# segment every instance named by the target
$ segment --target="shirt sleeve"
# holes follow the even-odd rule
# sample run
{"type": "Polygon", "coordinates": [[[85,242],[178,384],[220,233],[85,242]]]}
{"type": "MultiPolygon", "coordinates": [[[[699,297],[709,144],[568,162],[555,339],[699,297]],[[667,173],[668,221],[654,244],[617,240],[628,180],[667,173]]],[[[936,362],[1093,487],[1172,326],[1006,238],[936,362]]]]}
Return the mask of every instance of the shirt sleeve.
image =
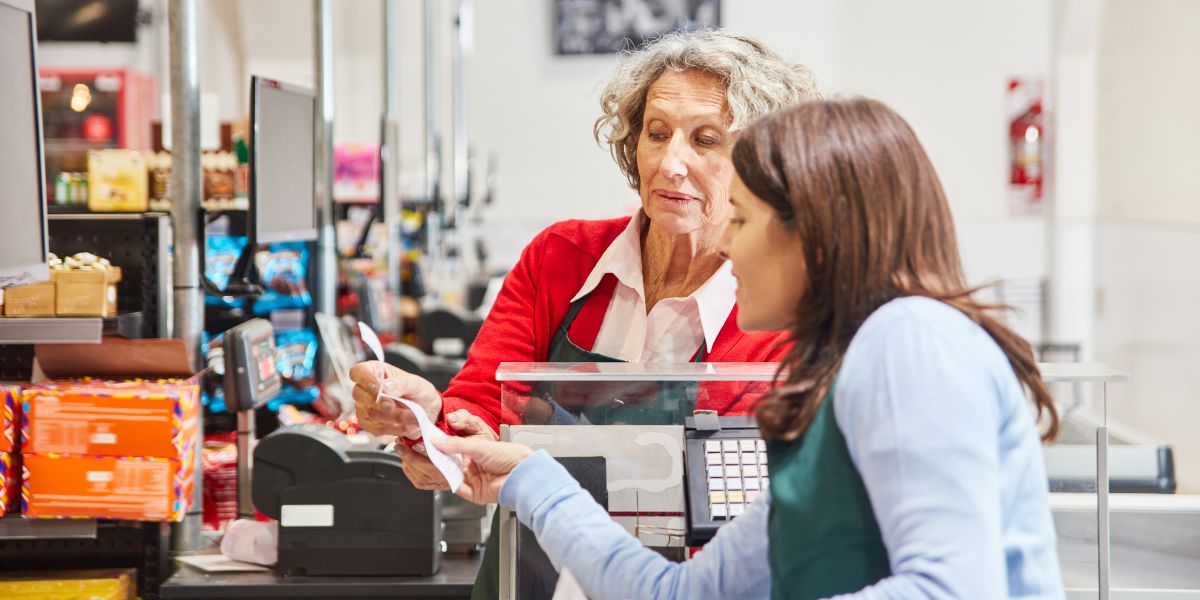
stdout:
{"type": "Polygon", "coordinates": [[[888,552],[892,576],[844,598],[862,600],[933,598],[1006,599],[1008,586],[1003,545],[999,482],[998,446],[1001,406],[993,361],[983,359],[978,349],[991,340],[984,331],[966,322],[943,322],[899,308],[877,321],[868,320],[850,346],[835,386],[835,414],[853,461],[863,479],[888,552]]]}
{"type": "Polygon", "coordinates": [[[452,380],[442,398],[443,411],[436,424],[451,436],[459,434],[445,423],[444,415],[463,408],[479,417],[498,433],[501,422],[500,385],[495,378],[497,367],[501,361],[530,362],[537,360],[537,343],[533,323],[537,291],[536,283],[544,256],[547,233],[543,232],[525,248],[519,260],[506,276],[502,287],[469,352],[463,368],[452,380]]]}
{"type": "Polygon", "coordinates": [[[682,563],[674,563],[646,548],[611,518],[569,474],[562,466],[544,451],[537,451],[514,470],[501,489],[500,504],[516,509],[518,519],[532,530],[557,570],[568,569],[590,597],[597,600],[631,598],[766,598],[769,593],[770,578],[767,560],[767,523],[770,499],[769,493],[762,493],[742,515],[720,529],[715,537],[691,559],[682,563]]]}

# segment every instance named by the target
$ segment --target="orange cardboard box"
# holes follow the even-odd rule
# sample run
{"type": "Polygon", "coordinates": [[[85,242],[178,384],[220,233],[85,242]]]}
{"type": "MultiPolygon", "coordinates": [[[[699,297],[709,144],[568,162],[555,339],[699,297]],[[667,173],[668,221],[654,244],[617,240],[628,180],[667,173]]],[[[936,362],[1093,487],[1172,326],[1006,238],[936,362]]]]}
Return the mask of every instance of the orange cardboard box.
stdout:
{"type": "Polygon", "coordinates": [[[98,456],[178,458],[195,439],[199,420],[199,389],[196,383],[179,380],[117,382],[97,380],[53,381],[30,385],[22,391],[22,452],[78,454],[98,456]]]}
{"type": "Polygon", "coordinates": [[[0,452],[0,517],[10,511],[16,513],[19,496],[20,476],[19,455],[6,452],[0,452]]]}
{"type": "Polygon", "coordinates": [[[0,386],[0,452],[15,452],[18,447],[18,440],[17,436],[20,413],[20,388],[16,386],[0,386]]]}
{"type": "Polygon", "coordinates": [[[196,444],[192,444],[179,459],[125,457],[103,457],[51,454],[23,454],[22,511],[26,517],[43,518],[69,518],[76,517],[155,521],[181,521],[188,508],[194,488],[196,444]]]}

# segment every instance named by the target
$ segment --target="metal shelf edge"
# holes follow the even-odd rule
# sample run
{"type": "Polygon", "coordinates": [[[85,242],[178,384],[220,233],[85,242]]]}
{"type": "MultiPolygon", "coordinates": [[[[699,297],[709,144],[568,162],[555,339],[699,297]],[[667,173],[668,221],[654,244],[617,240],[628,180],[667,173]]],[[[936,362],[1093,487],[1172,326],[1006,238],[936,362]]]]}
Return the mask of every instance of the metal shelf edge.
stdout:
{"type": "Polygon", "coordinates": [[[0,317],[0,344],[69,343],[100,343],[102,335],[103,321],[98,317],[0,317]]]}

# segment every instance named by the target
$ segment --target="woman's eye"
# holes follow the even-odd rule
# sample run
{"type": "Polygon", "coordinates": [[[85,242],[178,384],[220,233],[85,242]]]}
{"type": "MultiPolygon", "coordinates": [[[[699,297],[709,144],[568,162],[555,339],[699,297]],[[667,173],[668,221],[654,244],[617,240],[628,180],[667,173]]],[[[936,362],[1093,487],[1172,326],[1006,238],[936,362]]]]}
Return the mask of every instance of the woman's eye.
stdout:
{"type": "Polygon", "coordinates": [[[700,137],[696,139],[696,143],[701,146],[706,147],[713,147],[718,145],[719,141],[713,138],[707,137],[700,137]]]}
{"type": "Polygon", "coordinates": [[[668,136],[664,133],[660,132],[649,132],[648,137],[651,141],[660,142],[666,140],[668,136]]]}

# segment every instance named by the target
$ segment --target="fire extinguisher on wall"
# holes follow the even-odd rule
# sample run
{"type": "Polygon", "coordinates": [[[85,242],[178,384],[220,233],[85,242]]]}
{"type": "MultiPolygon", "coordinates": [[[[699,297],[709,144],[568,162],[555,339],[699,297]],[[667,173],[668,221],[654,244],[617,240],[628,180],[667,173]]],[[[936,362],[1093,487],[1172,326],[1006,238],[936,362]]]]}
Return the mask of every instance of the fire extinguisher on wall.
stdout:
{"type": "Polygon", "coordinates": [[[1044,167],[1043,161],[1045,137],[1041,82],[1018,79],[1011,79],[1008,86],[1009,144],[1009,164],[1010,168],[1009,187],[1015,210],[1028,209],[1040,207],[1043,195],[1044,167]]]}

